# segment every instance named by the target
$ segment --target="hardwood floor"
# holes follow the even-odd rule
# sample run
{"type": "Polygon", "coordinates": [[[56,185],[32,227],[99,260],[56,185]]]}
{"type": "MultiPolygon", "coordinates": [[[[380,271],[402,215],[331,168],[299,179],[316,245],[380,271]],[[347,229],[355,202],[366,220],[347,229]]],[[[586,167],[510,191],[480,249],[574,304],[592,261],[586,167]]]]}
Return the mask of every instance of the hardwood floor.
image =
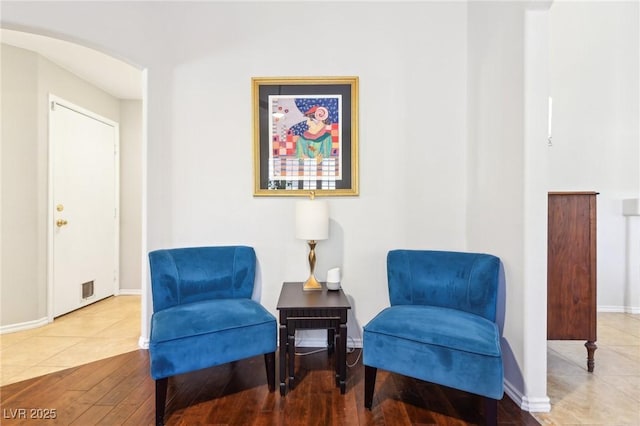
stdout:
{"type": "MultiPolygon", "coordinates": [[[[296,357],[297,387],[282,398],[278,392],[268,393],[262,356],[175,377],[169,380],[166,417],[166,425],[320,425],[455,425],[482,424],[483,418],[480,397],[379,370],[372,410],[366,410],[363,405],[364,389],[364,368],[360,360],[348,370],[347,391],[342,396],[335,384],[332,360],[325,351],[310,355],[296,357]]],[[[138,350],[106,359],[5,386],[0,389],[1,424],[6,425],[30,424],[125,425],[154,424],[154,383],[149,374],[148,351],[138,350]],[[55,420],[37,419],[47,414],[55,415],[55,420]]],[[[506,396],[499,403],[498,420],[501,425],[539,425],[529,413],[521,410],[506,396]]],[[[356,360],[358,349],[348,360],[350,364],[356,360]]]]}
{"type": "MultiPolygon", "coordinates": [[[[25,420],[24,424],[66,424],[74,420],[79,424],[143,424],[153,422],[153,384],[148,376],[147,352],[136,350],[140,329],[140,296],[117,296],[97,303],[36,329],[0,335],[0,424],[18,424],[18,413],[10,409],[55,408],[60,422],[25,420]],[[107,358],[130,351],[124,358],[107,358]],[[84,422],[93,415],[101,419],[84,422]]],[[[587,374],[584,341],[548,341],[548,392],[552,408],[550,413],[522,413],[507,397],[500,403],[499,421],[503,424],[531,424],[530,415],[543,425],[640,425],[640,314],[602,313],[598,314],[598,346],[595,371],[587,374]]],[[[320,401],[330,397],[336,401],[328,408],[336,419],[343,418],[343,425],[395,424],[391,413],[400,411],[399,424],[421,421],[425,416],[431,424],[468,424],[481,420],[481,411],[470,396],[423,383],[410,384],[412,380],[379,372],[373,410],[369,413],[363,411],[361,402],[363,387],[361,364],[349,369],[347,394],[340,396],[329,384],[330,377],[317,377],[330,373],[325,353],[316,358],[309,356],[299,361],[297,378],[305,380],[304,385],[317,380],[313,385],[320,401]],[[348,413],[339,418],[336,410],[348,413]]],[[[183,413],[196,424],[203,424],[206,417],[215,418],[217,406],[232,407],[235,394],[230,394],[225,381],[231,380],[229,366],[215,371],[204,370],[204,376],[219,375],[223,388],[212,386],[202,390],[201,403],[194,405],[170,403],[168,413],[169,424],[181,424],[183,413]],[[223,401],[215,401],[216,395],[222,395],[223,401]]],[[[259,415],[251,407],[249,424],[297,424],[300,407],[311,410],[311,401],[302,402],[296,399],[308,397],[298,388],[285,398],[264,396],[259,415]],[[265,406],[265,414],[261,410],[269,398],[273,407],[265,406]]],[[[262,361],[258,359],[256,369],[250,359],[234,367],[255,376],[255,386],[236,392],[241,396],[267,390],[262,361]]],[[[197,397],[188,394],[196,385],[172,386],[168,396],[189,400],[197,397]]],[[[232,376],[245,381],[249,379],[243,371],[232,376]]],[[[350,365],[355,362],[359,349],[348,357],[350,365]]],[[[186,376],[169,382],[191,381],[186,376]]],[[[309,419],[307,414],[300,413],[300,418],[309,419]]],[[[314,406],[313,413],[321,410],[314,406]]]]}

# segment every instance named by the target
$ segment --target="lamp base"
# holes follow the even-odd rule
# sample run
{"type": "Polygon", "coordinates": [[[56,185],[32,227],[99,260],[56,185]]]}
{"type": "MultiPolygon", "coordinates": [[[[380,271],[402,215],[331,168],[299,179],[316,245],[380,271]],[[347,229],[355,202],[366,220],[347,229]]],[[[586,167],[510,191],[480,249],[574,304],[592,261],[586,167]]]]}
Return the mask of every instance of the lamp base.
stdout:
{"type": "Polygon", "coordinates": [[[309,291],[322,290],[322,286],[321,285],[316,279],[314,275],[311,275],[303,285],[303,290],[305,291],[309,291]]]}

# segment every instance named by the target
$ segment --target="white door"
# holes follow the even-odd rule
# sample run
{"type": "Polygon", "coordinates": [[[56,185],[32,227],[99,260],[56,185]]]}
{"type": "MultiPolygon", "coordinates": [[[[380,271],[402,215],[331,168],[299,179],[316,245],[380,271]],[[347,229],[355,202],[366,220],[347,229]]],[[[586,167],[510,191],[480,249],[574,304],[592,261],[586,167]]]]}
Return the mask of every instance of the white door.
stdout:
{"type": "Polygon", "coordinates": [[[51,198],[51,237],[50,263],[51,267],[50,294],[53,300],[53,318],[114,294],[117,285],[118,263],[118,125],[65,101],[52,97],[50,105],[51,198]]]}

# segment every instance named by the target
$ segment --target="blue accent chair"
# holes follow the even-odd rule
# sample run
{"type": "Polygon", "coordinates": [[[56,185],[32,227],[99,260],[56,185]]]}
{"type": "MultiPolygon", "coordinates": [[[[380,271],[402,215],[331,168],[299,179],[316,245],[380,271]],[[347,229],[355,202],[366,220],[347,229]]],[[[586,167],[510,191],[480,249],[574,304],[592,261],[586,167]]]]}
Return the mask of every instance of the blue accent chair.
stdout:
{"type": "Polygon", "coordinates": [[[503,366],[500,342],[501,337],[496,318],[500,261],[497,257],[486,254],[417,250],[391,250],[387,257],[388,288],[391,306],[383,310],[364,327],[363,346],[363,363],[365,367],[365,407],[371,409],[377,368],[422,380],[484,396],[485,418],[487,424],[497,424],[497,403],[503,396],[503,366]]]}
{"type": "Polygon", "coordinates": [[[275,391],[275,354],[277,342],[276,318],[262,306],[251,299],[254,286],[256,258],[253,248],[242,246],[221,246],[168,249],[149,252],[153,306],[149,346],[151,375],[156,383],[156,424],[163,425],[167,391],[168,377],[264,354],[269,392],[275,391]]]}

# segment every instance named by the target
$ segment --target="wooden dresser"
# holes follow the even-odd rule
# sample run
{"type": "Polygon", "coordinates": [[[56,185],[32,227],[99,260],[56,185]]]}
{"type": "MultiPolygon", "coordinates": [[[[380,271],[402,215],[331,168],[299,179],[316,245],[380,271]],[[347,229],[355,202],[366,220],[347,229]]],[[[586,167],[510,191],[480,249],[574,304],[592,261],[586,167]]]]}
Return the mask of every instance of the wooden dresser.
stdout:
{"type": "Polygon", "coordinates": [[[547,298],[547,340],[586,340],[587,356],[587,368],[590,373],[594,371],[594,353],[596,349],[596,329],[597,323],[596,302],[596,198],[597,192],[549,192],[548,197],[548,267],[547,298]]]}

